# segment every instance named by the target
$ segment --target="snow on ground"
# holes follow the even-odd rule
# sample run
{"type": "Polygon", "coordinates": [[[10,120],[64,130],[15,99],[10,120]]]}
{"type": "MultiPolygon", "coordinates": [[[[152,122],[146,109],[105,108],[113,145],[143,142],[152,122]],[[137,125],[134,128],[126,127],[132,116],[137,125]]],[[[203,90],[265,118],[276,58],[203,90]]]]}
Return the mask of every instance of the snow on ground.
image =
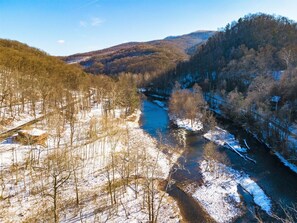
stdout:
{"type": "Polygon", "coordinates": [[[33,106],[29,103],[25,103],[24,105],[24,109],[21,104],[13,105],[11,109],[8,107],[0,107],[0,112],[1,116],[7,118],[5,126],[0,124],[0,134],[4,132],[8,131],[16,127],[24,124],[42,116],[41,111],[41,102],[37,102],[36,105],[36,112],[35,117],[32,113],[31,108],[33,106]],[[11,110],[12,110],[14,114],[14,118],[9,118],[7,117],[11,117],[11,110]]]}
{"type": "MultiPolygon", "coordinates": [[[[34,222],[37,218],[46,221],[53,219],[52,212],[53,203],[52,196],[47,196],[53,193],[52,187],[53,179],[45,166],[48,155],[55,154],[57,146],[77,158],[77,170],[78,182],[71,176],[58,192],[60,211],[60,221],[65,222],[88,222],[144,222],[148,220],[147,208],[141,204],[145,204],[144,187],[140,182],[136,191],[140,195],[136,198],[132,196],[133,181],[125,188],[119,187],[120,192],[116,192],[118,200],[117,205],[111,205],[110,197],[105,188],[111,173],[108,169],[112,165],[111,160],[112,155],[116,159],[115,172],[112,176],[117,181],[122,181],[124,164],[127,160],[130,164],[129,169],[136,175],[142,177],[152,177],[156,179],[166,179],[173,164],[178,158],[179,154],[165,154],[158,147],[158,143],[140,128],[138,122],[141,112],[138,111],[126,120],[120,118],[122,111],[117,109],[108,120],[109,125],[104,127],[103,109],[100,104],[93,106],[89,111],[82,111],[76,115],[78,121],[75,125],[73,145],[69,151],[71,130],[70,125],[66,124],[64,129],[54,128],[47,125],[47,119],[33,126],[44,130],[50,134],[46,146],[33,145],[27,146],[18,144],[8,139],[0,143],[0,165],[1,171],[0,186],[0,222],[34,222]],[[79,189],[81,203],[79,207],[75,207],[75,186],[76,182],[79,189]]],[[[168,195],[156,189],[155,196],[156,202],[160,202],[160,197],[165,196],[160,207],[159,222],[179,222],[179,211],[176,203],[172,201],[168,195]]],[[[61,122],[58,117],[52,116],[53,122],[57,123],[61,122]]]]}
{"type": "Polygon", "coordinates": [[[191,121],[190,119],[183,119],[177,118],[173,116],[169,116],[170,120],[180,128],[182,128],[186,129],[190,131],[199,131],[203,129],[203,125],[201,121],[200,120],[196,118],[196,119],[191,121]]]}
{"type": "Polygon", "coordinates": [[[82,62],[87,60],[92,57],[88,56],[84,56],[86,57],[78,57],[72,58],[72,59],[67,61],[68,64],[74,64],[82,62]]]}
{"type": "MultiPolygon", "coordinates": [[[[148,212],[146,208],[146,203],[142,200],[145,196],[145,188],[141,183],[138,187],[137,196],[133,187],[121,187],[117,189],[118,193],[117,199],[118,203],[111,206],[107,206],[103,203],[109,203],[109,199],[108,194],[104,193],[103,192],[103,196],[99,197],[85,206],[81,215],[79,213],[66,216],[61,222],[80,222],[82,218],[83,222],[102,222],[113,223],[118,222],[125,223],[129,223],[148,222],[148,212]],[[105,206],[106,207],[101,213],[91,212],[89,210],[97,210],[105,206]]],[[[172,201],[170,197],[165,193],[160,193],[160,192],[156,194],[154,202],[156,206],[154,210],[156,215],[158,213],[158,221],[156,222],[176,223],[180,222],[176,205],[172,205],[172,201]],[[161,201],[160,209],[157,212],[157,207],[161,201]]],[[[92,192],[96,194],[93,190],[92,192]]]]}
{"type": "Polygon", "coordinates": [[[143,93],[147,91],[147,89],[145,88],[138,88],[137,91],[141,93],[143,93]]]}
{"type": "MultiPolygon", "coordinates": [[[[218,176],[217,172],[209,171],[207,170],[210,163],[203,161],[200,165],[201,171],[203,175],[204,184],[196,190],[192,196],[200,202],[204,208],[210,215],[215,220],[221,223],[230,222],[234,219],[239,216],[243,213],[240,207],[240,197],[237,191],[237,182],[233,178],[233,173],[231,172],[218,176]]],[[[217,165],[217,163],[212,163],[213,168],[221,168],[225,167],[222,165],[217,165]],[[216,167],[213,166],[216,165],[216,167]]],[[[223,169],[219,170],[223,173],[223,169]]]]}
{"type": "Polygon", "coordinates": [[[290,168],[293,172],[297,173],[297,166],[291,163],[287,160],[278,152],[274,152],[274,153],[280,160],[284,165],[290,168]]]}
{"type": "Polygon", "coordinates": [[[33,136],[39,136],[47,133],[46,132],[46,131],[35,128],[34,128],[30,130],[21,130],[20,132],[33,136]]]}
{"type": "Polygon", "coordinates": [[[155,94],[150,94],[150,96],[155,98],[166,99],[166,96],[163,96],[155,94]]]}
{"type": "Polygon", "coordinates": [[[21,114],[13,120],[12,121],[9,125],[3,126],[1,126],[0,130],[0,134],[4,132],[8,131],[16,127],[24,124],[31,121],[35,120],[35,119],[40,117],[44,114],[36,114],[35,118],[33,115],[23,113],[21,114]]]}
{"type": "Polygon", "coordinates": [[[211,130],[204,134],[203,136],[207,139],[217,144],[217,145],[224,146],[226,147],[227,145],[231,147],[235,150],[239,152],[247,152],[247,149],[240,146],[239,142],[235,139],[234,135],[231,134],[227,131],[218,127],[216,127],[215,130],[211,130]]]}
{"type": "Polygon", "coordinates": [[[204,98],[211,106],[210,110],[211,110],[217,114],[222,115],[220,116],[224,116],[223,111],[222,113],[221,106],[227,103],[225,101],[218,93],[211,94],[209,93],[205,93],[207,94],[204,94],[204,98]]]}
{"type": "Polygon", "coordinates": [[[235,180],[252,196],[255,203],[256,204],[261,207],[261,209],[270,215],[272,213],[271,210],[272,206],[271,201],[261,188],[253,180],[248,177],[248,175],[244,175],[235,180]]]}
{"type": "Polygon", "coordinates": [[[221,223],[230,222],[244,213],[241,207],[241,202],[240,195],[237,189],[239,185],[245,190],[252,196],[255,203],[262,208],[266,213],[271,214],[271,201],[264,192],[248,175],[235,170],[220,163],[209,161],[203,160],[200,165],[201,171],[203,176],[204,184],[193,193],[192,191],[192,196],[200,202],[204,208],[216,221],[221,223]]]}
{"type": "Polygon", "coordinates": [[[169,110],[168,109],[165,104],[165,103],[158,100],[154,100],[153,102],[165,110],[169,110]]]}

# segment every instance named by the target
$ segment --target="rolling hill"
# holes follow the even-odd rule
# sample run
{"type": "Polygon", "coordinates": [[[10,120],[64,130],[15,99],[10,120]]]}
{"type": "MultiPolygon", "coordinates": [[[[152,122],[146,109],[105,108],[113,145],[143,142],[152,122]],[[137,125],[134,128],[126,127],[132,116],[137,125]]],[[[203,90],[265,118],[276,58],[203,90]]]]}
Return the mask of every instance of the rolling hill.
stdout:
{"type": "Polygon", "coordinates": [[[198,46],[206,42],[207,39],[215,33],[214,31],[199,31],[180,36],[171,36],[164,39],[147,42],[131,42],[122,44],[112,47],[106,49],[62,57],[62,59],[68,63],[79,63],[88,72],[95,74],[101,74],[116,75],[122,72],[139,73],[143,74],[146,73],[157,75],[175,66],[179,62],[188,60],[198,46]]]}

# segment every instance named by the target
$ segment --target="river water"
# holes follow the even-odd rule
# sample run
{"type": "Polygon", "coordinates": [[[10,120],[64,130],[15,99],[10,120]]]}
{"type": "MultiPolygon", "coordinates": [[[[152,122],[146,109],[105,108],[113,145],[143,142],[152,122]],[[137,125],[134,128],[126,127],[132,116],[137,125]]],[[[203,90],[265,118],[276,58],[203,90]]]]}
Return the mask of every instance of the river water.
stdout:
{"type": "MultiPolygon", "coordinates": [[[[243,140],[245,139],[251,149],[248,153],[248,156],[255,160],[256,164],[243,159],[233,152],[224,148],[217,148],[216,157],[219,161],[225,163],[234,169],[247,173],[265,192],[272,201],[274,213],[281,214],[281,209],[280,204],[285,205],[297,204],[297,175],[284,166],[275,156],[270,153],[269,149],[241,128],[233,123],[223,119],[217,118],[218,126],[232,133],[241,143],[244,148],[243,140]]],[[[149,100],[143,100],[142,107],[142,116],[141,120],[143,129],[152,136],[158,138],[160,133],[172,144],[179,144],[179,140],[180,136],[185,136],[184,149],[184,158],[179,160],[185,166],[187,170],[179,170],[173,177],[177,182],[177,184],[186,184],[191,181],[201,183],[201,175],[199,171],[199,162],[203,160],[203,145],[208,142],[202,136],[201,132],[196,133],[188,132],[171,125],[169,120],[167,111],[155,104],[149,100]]],[[[176,199],[178,203],[185,220],[188,222],[210,222],[209,217],[195,200],[174,186],[170,195],[176,199]]],[[[244,199],[244,203],[249,211],[234,222],[256,222],[250,211],[256,212],[262,217],[265,222],[275,222],[270,217],[260,210],[253,202],[251,197],[243,191],[240,192],[244,199]]]]}

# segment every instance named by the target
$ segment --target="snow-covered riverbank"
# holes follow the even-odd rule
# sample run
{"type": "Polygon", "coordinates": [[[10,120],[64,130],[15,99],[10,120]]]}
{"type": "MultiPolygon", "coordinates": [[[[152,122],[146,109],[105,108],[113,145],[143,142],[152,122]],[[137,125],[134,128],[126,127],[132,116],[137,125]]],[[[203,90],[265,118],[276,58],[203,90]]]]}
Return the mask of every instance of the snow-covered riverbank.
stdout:
{"type": "Polygon", "coordinates": [[[297,173],[297,166],[291,163],[282,156],[279,152],[275,152],[274,154],[278,157],[283,164],[289,168],[294,172],[297,173]]]}
{"type": "Polygon", "coordinates": [[[195,191],[189,190],[193,197],[199,201],[212,218],[221,223],[230,222],[243,214],[241,199],[238,189],[239,185],[252,196],[255,204],[268,214],[271,214],[272,205],[270,200],[265,193],[248,175],[235,170],[222,164],[211,161],[203,161],[200,165],[203,178],[204,184],[196,189],[195,191]]]}
{"type": "Polygon", "coordinates": [[[201,121],[198,119],[193,120],[187,119],[183,119],[175,118],[171,117],[171,119],[179,128],[183,128],[188,130],[191,131],[199,131],[203,129],[203,125],[201,121]]]}
{"type": "MultiPolygon", "coordinates": [[[[181,119],[176,117],[172,115],[169,115],[169,119],[176,125],[180,128],[183,128],[190,131],[199,131],[203,129],[203,125],[201,121],[197,118],[193,120],[187,119],[181,119]]],[[[168,111],[168,109],[165,104],[164,102],[158,100],[154,100],[153,102],[165,110],[168,111]]]]}
{"type": "Polygon", "coordinates": [[[167,105],[163,102],[158,100],[154,100],[153,102],[162,108],[167,111],[169,109],[165,106],[167,105]]]}
{"type": "Polygon", "coordinates": [[[243,147],[241,147],[238,141],[238,140],[235,139],[234,135],[231,134],[225,130],[218,127],[215,127],[215,130],[211,130],[204,134],[203,136],[207,139],[217,144],[218,145],[227,147],[228,146],[237,151],[238,152],[247,152],[247,149],[243,147]]]}

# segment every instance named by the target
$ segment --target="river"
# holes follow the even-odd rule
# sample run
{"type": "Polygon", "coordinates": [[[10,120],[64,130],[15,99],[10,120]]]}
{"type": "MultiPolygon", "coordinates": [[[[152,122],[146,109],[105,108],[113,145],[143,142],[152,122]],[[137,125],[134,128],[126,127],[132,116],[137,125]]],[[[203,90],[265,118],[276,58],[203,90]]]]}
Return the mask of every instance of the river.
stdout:
{"type": "MultiPolygon", "coordinates": [[[[241,143],[244,148],[243,140],[245,139],[251,149],[248,153],[249,157],[256,160],[256,164],[243,159],[233,152],[224,148],[219,147],[216,152],[219,154],[218,161],[224,162],[234,169],[245,172],[262,188],[272,201],[274,213],[281,214],[281,209],[280,204],[285,205],[297,204],[297,175],[284,166],[275,156],[270,153],[269,149],[240,127],[231,122],[224,119],[217,118],[218,126],[232,133],[241,143]]],[[[195,133],[176,128],[170,124],[167,111],[157,105],[148,99],[144,99],[142,105],[142,112],[141,125],[144,130],[153,137],[158,138],[160,131],[170,144],[178,144],[180,135],[185,135],[185,150],[184,155],[185,159],[180,159],[188,171],[182,170],[178,171],[173,177],[177,182],[177,184],[185,184],[189,181],[195,181],[201,183],[201,175],[199,171],[199,163],[203,158],[203,145],[208,142],[202,137],[202,132],[195,133]]],[[[188,222],[209,222],[209,217],[195,200],[174,186],[172,191],[169,191],[170,195],[176,199],[178,203],[185,220],[188,222]]],[[[257,211],[264,221],[275,221],[259,209],[253,202],[250,196],[242,191],[240,192],[244,199],[244,203],[249,210],[257,211]]],[[[244,215],[234,222],[256,222],[251,212],[247,211],[244,215]]]]}

